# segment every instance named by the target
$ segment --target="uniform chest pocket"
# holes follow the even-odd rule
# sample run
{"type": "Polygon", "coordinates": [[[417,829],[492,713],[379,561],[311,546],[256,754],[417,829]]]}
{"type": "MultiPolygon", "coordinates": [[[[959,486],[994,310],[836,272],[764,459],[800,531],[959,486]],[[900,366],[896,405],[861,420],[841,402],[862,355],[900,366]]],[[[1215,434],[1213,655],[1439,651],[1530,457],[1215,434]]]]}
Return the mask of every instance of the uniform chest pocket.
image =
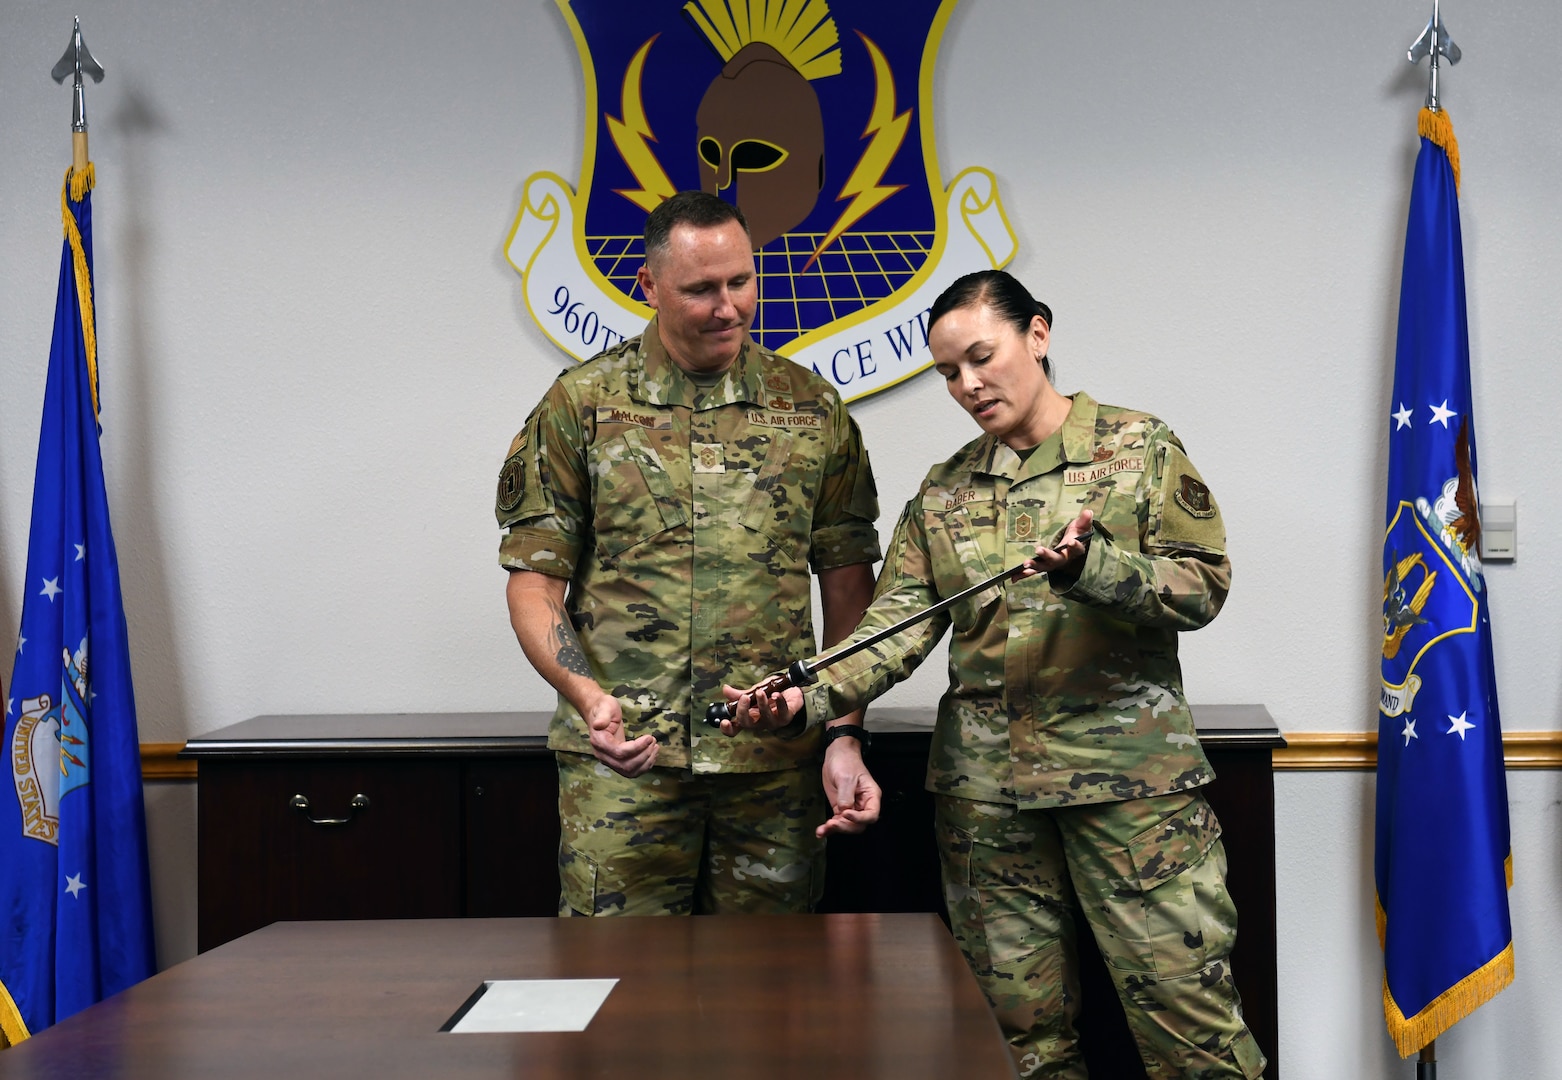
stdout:
{"type": "Polygon", "coordinates": [[[607,560],[666,530],[686,523],[690,517],[657,451],[639,428],[628,428],[622,433],[593,444],[588,459],[593,482],[594,528],[598,556],[607,560]]]}
{"type": "Polygon", "coordinates": [[[788,561],[795,563],[808,547],[812,521],[811,504],[818,491],[820,467],[807,452],[807,446],[788,432],[776,431],[772,435],[763,461],[754,476],[751,490],[741,506],[740,521],[744,527],[760,535],[788,561]]]}
{"type": "MultiPolygon", "coordinates": [[[[996,504],[991,500],[967,502],[954,509],[932,511],[927,514],[928,540],[934,578],[940,597],[950,597],[1002,571],[1001,554],[995,547],[1001,539],[997,531],[996,504]]],[[[975,625],[983,609],[996,603],[1004,594],[1004,583],[1000,582],[950,608],[951,620],[957,630],[966,630],[975,625]]]]}

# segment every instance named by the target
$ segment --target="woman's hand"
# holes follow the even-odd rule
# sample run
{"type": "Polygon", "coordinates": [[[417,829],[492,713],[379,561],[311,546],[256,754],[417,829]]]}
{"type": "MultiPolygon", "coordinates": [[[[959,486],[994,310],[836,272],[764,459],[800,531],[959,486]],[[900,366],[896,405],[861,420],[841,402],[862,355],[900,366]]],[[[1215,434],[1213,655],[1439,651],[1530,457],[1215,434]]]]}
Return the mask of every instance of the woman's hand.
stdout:
{"type": "Polygon", "coordinates": [[[729,737],[744,729],[757,730],[772,730],[787,727],[804,713],[803,695],[800,689],[791,686],[783,690],[776,689],[777,681],[774,676],[747,690],[740,690],[723,684],[723,693],[731,707],[732,718],[720,722],[721,731],[729,737]]]}
{"type": "Polygon", "coordinates": [[[1093,511],[1085,508],[1065,529],[1059,542],[1053,546],[1038,543],[1034,556],[1023,564],[1022,577],[1028,577],[1040,573],[1059,575],[1067,582],[1075,581],[1083,567],[1088,550],[1089,539],[1093,531],[1093,511]]]}

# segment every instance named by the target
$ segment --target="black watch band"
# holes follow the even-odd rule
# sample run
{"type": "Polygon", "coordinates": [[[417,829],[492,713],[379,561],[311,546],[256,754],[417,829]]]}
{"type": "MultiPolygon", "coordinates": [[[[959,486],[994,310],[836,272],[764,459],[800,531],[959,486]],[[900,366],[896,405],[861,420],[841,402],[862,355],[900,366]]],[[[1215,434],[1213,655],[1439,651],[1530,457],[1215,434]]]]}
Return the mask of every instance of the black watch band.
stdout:
{"type": "Polygon", "coordinates": [[[855,738],[861,741],[863,748],[868,747],[871,743],[870,733],[862,725],[852,724],[844,724],[826,728],[823,738],[823,745],[827,747],[836,740],[843,737],[855,738]]]}

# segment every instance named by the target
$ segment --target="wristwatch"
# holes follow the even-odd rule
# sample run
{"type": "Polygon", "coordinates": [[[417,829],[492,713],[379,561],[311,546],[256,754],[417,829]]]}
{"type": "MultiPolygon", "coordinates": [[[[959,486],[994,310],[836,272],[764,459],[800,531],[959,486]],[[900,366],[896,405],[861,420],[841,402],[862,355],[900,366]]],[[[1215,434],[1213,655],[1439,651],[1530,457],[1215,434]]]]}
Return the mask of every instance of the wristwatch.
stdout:
{"type": "Polygon", "coordinates": [[[871,743],[870,733],[861,725],[853,724],[844,724],[826,728],[823,738],[823,745],[827,747],[839,738],[848,737],[860,740],[864,749],[868,747],[871,743]]]}

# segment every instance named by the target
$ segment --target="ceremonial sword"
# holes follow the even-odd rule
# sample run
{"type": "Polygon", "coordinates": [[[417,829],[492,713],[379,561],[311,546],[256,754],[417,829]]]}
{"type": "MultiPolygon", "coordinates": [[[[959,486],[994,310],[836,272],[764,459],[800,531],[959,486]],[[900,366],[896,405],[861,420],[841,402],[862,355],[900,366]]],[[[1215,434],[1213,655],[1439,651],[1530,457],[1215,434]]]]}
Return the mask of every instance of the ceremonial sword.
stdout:
{"type": "MultiPolygon", "coordinates": [[[[900,633],[965,600],[1013,577],[1026,569],[1031,560],[1027,560],[992,576],[899,621],[860,641],[810,662],[802,660],[795,661],[783,671],[774,673],[754,687],[755,692],[778,693],[788,688],[809,686],[817,681],[817,672],[900,633]]],[[[731,703],[723,701],[708,705],[704,719],[706,725],[717,726],[723,721],[732,719],[731,703]]],[[[1087,549],[1094,530],[1078,538],[1087,549]]],[[[1059,551],[1066,541],[1062,541],[1050,550],[1059,551]]]]}

